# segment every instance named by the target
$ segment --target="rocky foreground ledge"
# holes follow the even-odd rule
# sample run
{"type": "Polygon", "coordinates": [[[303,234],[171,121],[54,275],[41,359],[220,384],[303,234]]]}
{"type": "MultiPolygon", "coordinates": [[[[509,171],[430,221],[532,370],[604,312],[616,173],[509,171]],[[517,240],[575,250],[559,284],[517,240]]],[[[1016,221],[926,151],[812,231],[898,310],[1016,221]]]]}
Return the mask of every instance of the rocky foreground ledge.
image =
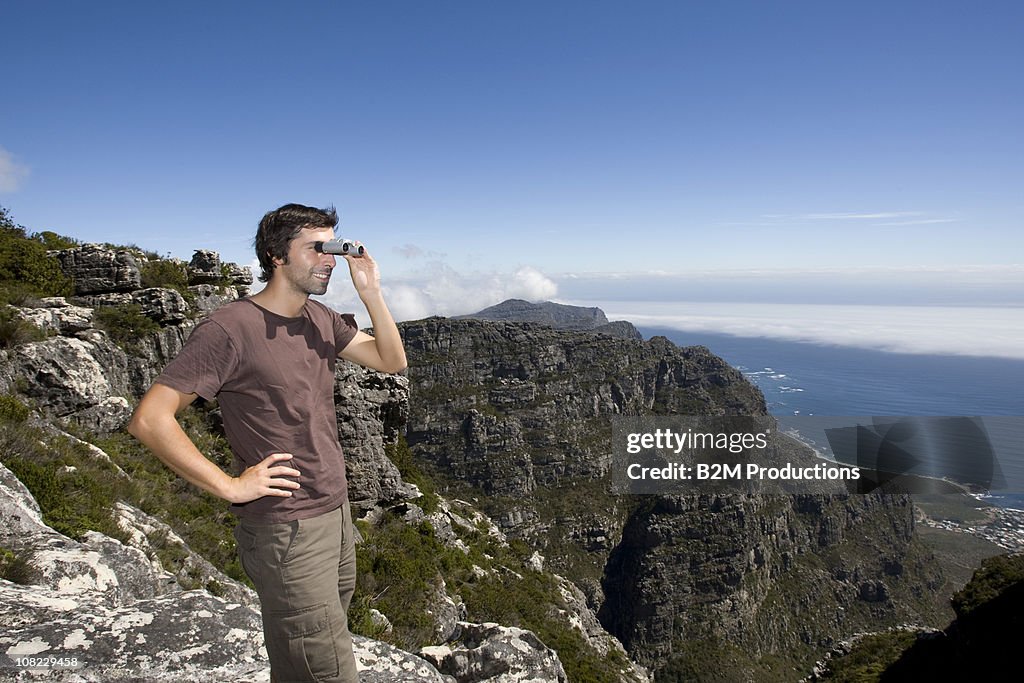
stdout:
{"type": "MultiPolygon", "coordinates": [[[[34,563],[40,572],[34,585],[18,585],[0,578],[0,680],[39,680],[123,682],[132,681],[258,682],[270,679],[256,594],[206,564],[195,569],[223,586],[223,598],[202,590],[183,590],[174,577],[140,547],[134,547],[92,531],[77,542],[48,528],[32,495],[10,471],[0,464],[0,547],[34,547],[34,563]],[[53,658],[65,666],[33,669],[25,664],[53,658]]],[[[378,641],[355,636],[356,656],[362,682],[371,683],[419,681],[442,683],[567,681],[557,655],[530,632],[496,625],[459,622],[459,637],[447,645],[425,649],[421,657],[378,641]]],[[[118,511],[122,526],[135,538],[145,538],[130,531],[156,522],[139,511],[124,504],[118,511]]]]}

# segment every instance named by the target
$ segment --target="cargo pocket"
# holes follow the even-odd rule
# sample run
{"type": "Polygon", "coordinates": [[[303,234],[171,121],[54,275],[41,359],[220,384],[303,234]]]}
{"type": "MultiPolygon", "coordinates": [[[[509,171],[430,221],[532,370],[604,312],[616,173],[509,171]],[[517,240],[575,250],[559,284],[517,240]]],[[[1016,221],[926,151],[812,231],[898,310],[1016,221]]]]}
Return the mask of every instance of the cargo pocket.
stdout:
{"type": "Polygon", "coordinates": [[[282,612],[269,612],[266,616],[265,628],[267,649],[275,679],[279,681],[321,681],[336,678],[339,674],[339,659],[326,603],[302,609],[282,612]]]}
{"type": "Polygon", "coordinates": [[[258,570],[260,565],[256,558],[257,542],[256,535],[239,523],[235,528],[233,532],[236,543],[239,559],[243,569],[255,586],[259,586],[259,574],[258,570]]]}

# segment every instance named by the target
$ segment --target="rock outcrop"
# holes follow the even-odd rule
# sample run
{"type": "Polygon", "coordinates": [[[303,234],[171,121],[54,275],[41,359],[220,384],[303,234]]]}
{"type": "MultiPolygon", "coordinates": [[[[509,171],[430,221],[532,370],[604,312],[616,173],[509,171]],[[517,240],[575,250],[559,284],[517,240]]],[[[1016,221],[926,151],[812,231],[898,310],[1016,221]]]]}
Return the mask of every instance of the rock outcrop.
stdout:
{"type": "Polygon", "coordinates": [[[466,319],[432,318],[401,325],[410,362],[411,403],[407,437],[417,454],[434,462],[438,469],[489,494],[524,496],[541,486],[551,487],[575,478],[598,479],[607,474],[610,463],[608,416],[655,413],[766,415],[763,396],[735,370],[702,346],[681,349],[662,337],[646,342],[563,332],[533,323],[490,323],[466,319]]]}
{"type": "Polygon", "coordinates": [[[10,374],[0,372],[0,390],[11,391],[13,378],[23,377],[23,394],[32,400],[38,409],[56,418],[73,421],[92,431],[109,432],[123,427],[130,415],[130,404],[146,390],[158,373],[179,351],[198,317],[247,293],[253,276],[238,264],[222,263],[217,252],[200,250],[187,267],[190,303],[177,289],[165,287],[142,287],[142,270],[148,261],[138,250],[120,249],[89,243],[79,247],[51,252],[74,283],[74,296],[70,301],[62,297],[44,298],[32,307],[16,309],[18,317],[56,337],[15,348],[9,355],[10,374]],[[133,305],[160,330],[137,335],[127,349],[115,344],[108,333],[97,327],[95,309],[103,307],[125,307],[133,305]]]}
{"type": "Polygon", "coordinates": [[[97,431],[111,431],[125,425],[131,413],[127,397],[131,395],[126,369],[128,362],[125,352],[100,333],[87,340],[75,337],[54,337],[43,341],[26,344],[13,350],[9,358],[15,375],[24,378],[23,394],[56,418],[76,420],[85,427],[97,431]]]}
{"type": "MultiPolygon", "coordinates": [[[[0,464],[0,517],[6,522],[0,529],[0,548],[31,549],[34,565],[40,569],[36,584],[20,586],[0,578],[0,665],[5,670],[19,669],[15,660],[25,657],[75,659],[76,665],[35,672],[34,678],[84,681],[166,681],[267,681],[268,668],[256,595],[214,569],[201,558],[191,558],[202,570],[189,566],[188,573],[201,579],[203,573],[217,580],[224,597],[213,595],[207,590],[183,590],[178,580],[142,550],[148,548],[147,534],[166,530],[163,524],[126,505],[118,508],[121,523],[137,548],[95,532],[87,532],[84,542],[74,541],[45,526],[36,500],[7,468],[0,464]]],[[[379,642],[356,637],[357,662],[363,681],[385,683],[396,681],[450,681],[424,659],[379,642]]]]}
{"type": "Polygon", "coordinates": [[[93,325],[93,308],[69,304],[64,297],[47,297],[39,300],[37,306],[17,308],[16,313],[21,319],[34,325],[45,332],[65,336],[70,336],[91,329],[93,325]]]}
{"type": "Polygon", "coordinates": [[[54,252],[65,274],[74,280],[74,294],[81,295],[115,292],[130,292],[141,288],[140,262],[131,251],[126,249],[113,249],[95,244],[87,244],[80,247],[54,252]]]}
{"type": "Polygon", "coordinates": [[[533,633],[522,629],[503,627],[497,624],[474,624],[462,622],[459,626],[459,635],[455,643],[421,649],[420,655],[436,666],[440,672],[453,676],[458,683],[490,681],[505,683],[566,683],[567,679],[564,669],[555,652],[549,648],[533,633]]]}
{"type": "Polygon", "coordinates": [[[395,443],[403,431],[407,417],[409,385],[407,377],[374,372],[345,361],[339,361],[336,371],[335,395],[338,412],[339,440],[345,445],[346,471],[350,489],[350,502],[356,509],[363,510],[379,505],[385,505],[417,497],[419,494],[402,480],[397,468],[385,454],[386,445],[395,443]]]}

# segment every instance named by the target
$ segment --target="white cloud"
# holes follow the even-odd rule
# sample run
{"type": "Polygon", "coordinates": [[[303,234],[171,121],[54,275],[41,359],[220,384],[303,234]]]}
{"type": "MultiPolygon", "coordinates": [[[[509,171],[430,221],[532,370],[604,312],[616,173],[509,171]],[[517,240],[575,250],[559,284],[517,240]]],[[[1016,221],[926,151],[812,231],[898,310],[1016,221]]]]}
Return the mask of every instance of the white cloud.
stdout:
{"type": "Polygon", "coordinates": [[[29,175],[30,170],[26,165],[19,163],[11,153],[2,147],[0,147],[0,192],[10,193],[18,191],[23,183],[29,175]]]}
{"type": "Polygon", "coordinates": [[[923,215],[919,212],[887,212],[861,213],[850,212],[846,213],[815,213],[807,214],[800,217],[810,220],[847,220],[852,219],[856,220],[889,219],[900,218],[923,215]]]}
{"type": "Polygon", "coordinates": [[[793,214],[764,214],[759,217],[770,222],[758,222],[754,221],[726,223],[720,224],[726,227],[731,226],[752,226],[771,227],[794,221],[888,221],[874,224],[880,226],[899,226],[922,225],[958,222],[958,218],[928,217],[927,212],[917,211],[883,211],[881,212],[832,212],[793,214]]]}
{"type": "Polygon", "coordinates": [[[423,258],[427,253],[424,249],[414,244],[404,244],[398,246],[392,247],[392,251],[407,259],[423,258]]]}
{"type": "Polygon", "coordinates": [[[932,219],[925,219],[891,222],[881,223],[878,225],[887,226],[896,226],[919,225],[937,224],[957,222],[956,219],[946,218],[936,218],[932,219]]]}
{"type": "MultiPolygon", "coordinates": [[[[530,266],[523,266],[512,272],[483,272],[461,273],[442,263],[436,262],[415,275],[392,279],[382,278],[385,298],[395,320],[413,320],[436,315],[449,316],[472,313],[510,298],[517,298],[532,301],[549,300],[557,295],[557,286],[547,275],[530,266]]],[[[364,308],[343,271],[336,271],[330,290],[322,299],[337,310],[355,313],[361,327],[370,325],[364,308]]]]}

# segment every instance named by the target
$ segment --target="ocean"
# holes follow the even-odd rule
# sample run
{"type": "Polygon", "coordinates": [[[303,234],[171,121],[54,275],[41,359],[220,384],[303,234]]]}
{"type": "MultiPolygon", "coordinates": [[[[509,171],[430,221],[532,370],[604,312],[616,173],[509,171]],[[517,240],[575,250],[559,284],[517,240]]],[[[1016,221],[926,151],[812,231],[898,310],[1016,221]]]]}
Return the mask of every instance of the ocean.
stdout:
{"type": "MultiPolygon", "coordinates": [[[[680,346],[703,345],[744,373],[763,392],[771,414],[778,416],[1024,416],[1024,360],[974,356],[895,353],[853,347],[652,327],[637,327],[646,339],[661,334],[680,346]]],[[[1022,417],[1016,420],[999,420],[998,461],[1006,482],[1005,489],[991,499],[995,504],[1024,509],[1024,438],[1022,417]]]]}

